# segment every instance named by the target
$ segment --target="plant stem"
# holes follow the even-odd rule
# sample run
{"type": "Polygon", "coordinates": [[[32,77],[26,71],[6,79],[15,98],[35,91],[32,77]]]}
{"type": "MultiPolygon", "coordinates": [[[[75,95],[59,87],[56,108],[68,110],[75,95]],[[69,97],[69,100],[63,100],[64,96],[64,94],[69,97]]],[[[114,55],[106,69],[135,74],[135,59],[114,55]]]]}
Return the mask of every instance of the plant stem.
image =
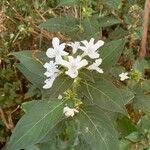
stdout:
{"type": "Polygon", "coordinates": [[[150,9],[150,0],[146,0],[145,4],[144,15],[143,30],[143,32],[141,44],[141,49],[139,54],[139,58],[144,58],[146,54],[146,49],[147,39],[148,25],[149,21],[150,9]]]}

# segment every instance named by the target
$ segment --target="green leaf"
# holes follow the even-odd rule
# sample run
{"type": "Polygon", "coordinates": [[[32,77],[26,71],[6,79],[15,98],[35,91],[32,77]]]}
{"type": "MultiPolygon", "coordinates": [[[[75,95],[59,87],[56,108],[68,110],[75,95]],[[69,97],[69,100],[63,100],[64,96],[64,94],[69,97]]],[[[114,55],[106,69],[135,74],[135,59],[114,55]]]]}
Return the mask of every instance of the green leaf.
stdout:
{"type": "Polygon", "coordinates": [[[18,69],[22,72],[29,81],[39,88],[41,88],[44,84],[45,77],[44,74],[45,70],[43,66],[37,59],[33,57],[33,51],[23,51],[14,53],[10,54],[13,55],[20,61],[20,64],[17,64],[18,69]]]}
{"type": "Polygon", "coordinates": [[[124,48],[125,42],[125,40],[121,39],[117,40],[115,40],[104,44],[104,46],[100,49],[100,53],[102,60],[103,58],[102,67],[106,69],[110,68],[116,64],[124,48]]]}
{"type": "Polygon", "coordinates": [[[82,82],[82,84],[81,89],[83,90],[83,94],[91,101],[91,103],[97,104],[100,107],[107,110],[115,112],[120,112],[124,114],[126,114],[126,112],[122,95],[121,96],[120,90],[115,87],[112,83],[105,79],[101,77],[98,77],[95,81],[95,83],[87,82],[82,82]]]}
{"type": "Polygon", "coordinates": [[[38,146],[34,145],[33,145],[31,146],[30,146],[24,150],[41,150],[38,146]]]}
{"type": "Polygon", "coordinates": [[[56,138],[54,138],[51,142],[45,143],[43,143],[39,144],[40,150],[54,150],[58,149],[57,145],[58,143],[56,142],[58,142],[56,138]]]}
{"type": "Polygon", "coordinates": [[[106,27],[111,26],[116,24],[120,24],[121,22],[122,21],[117,18],[113,16],[106,16],[102,18],[99,18],[99,26],[102,27],[106,27]]]}
{"type": "Polygon", "coordinates": [[[125,137],[127,139],[133,142],[138,142],[140,140],[140,136],[139,132],[132,132],[132,133],[125,137]]]}
{"type": "Polygon", "coordinates": [[[121,136],[122,137],[126,136],[132,133],[133,132],[137,131],[137,128],[133,123],[128,117],[121,117],[117,119],[117,122],[118,130],[121,136]]]}
{"type": "Polygon", "coordinates": [[[127,140],[121,140],[120,143],[119,150],[129,150],[131,146],[131,142],[130,142],[127,140]]]}
{"type": "Polygon", "coordinates": [[[58,6],[70,6],[79,5],[80,4],[80,0],[60,0],[60,2],[58,6]]]}
{"type": "Polygon", "coordinates": [[[118,10],[119,6],[120,4],[121,6],[122,1],[120,0],[102,0],[101,2],[105,5],[115,10],[118,10]]]}
{"type": "Polygon", "coordinates": [[[82,22],[81,22],[83,30],[84,31],[80,34],[79,35],[79,39],[81,40],[90,39],[91,37],[96,38],[99,36],[100,32],[100,30],[98,22],[96,18],[97,17],[87,17],[85,18],[84,18],[82,22]]]}
{"type": "Polygon", "coordinates": [[[140,109],[146,113],[150,113],[150,96],[144,94],[144,92],[141,87],[140,83],[136,83],[138,84],[134,85],[133,90],[135,94],[134,103],[135,106],[140,109]]]}
{"type": "Polygon", "coordinates": [[[141,129],[143,130],[141,131],[148,132],[150,131],[150,119],[149,115],[147,115],[149,116],[145,115],[141,117],[138,123],[138,127],[141,129]]]}
{"type": "Polygon", "coordinates": [[[133,92],[128,89],[121,89],[121,91],[124,102],[125,105],[129,103],[130,101],[131,103],[131,100],[135,97],[133,92]]]}
{"type": "Polygon", "coordinates": [[[79,125],[81,134],[84,140],[90,145],[93,150],[117,150],[119,149],[119,145],[117,135],[113,125],[111,121],[105,113],[96,106],[88,106],[83,109],[80,110],[79,117],[79,125]]]}
{"type": "Polygon", "coordinates": [[[145,68],[149,67],[148,66],[147,61],[143,59],[139,59],[137,60],[136,60],[132,68],[134,70],[136,70],[140,72],[141,74],[142,72],[142,76],[144,79],[145,68]]]}
{"type": "Polygon", "coordinates": [[[150,91],[150,80],[144,80],[142,83],[142,89],[148,92],[150,91]]]}
{"type": "Polygon", "coordinates": [[[29,101],[22,103],[21,108],[25,113],[29,111],[35,104],[39,103],[39,99],[38,101],[34,100],[33,101],[29,101]]]}
{"type": "Polygon", "coordinates": [[[79,139],[79,143],[75,148],[75,150],[92,150],[92,149],[88,143],[82,138],[79,139]]]}
{"type": "Polygon", "coordinates": [[[47,29],[52,32],[58,32],[71,33],[77,29],[78,23],[77,25],[77,21],[72,15],[68,15],[66,16],[58,17],[49,19],[45,22],[39,25],[41,26],[39,27],[47,29]]]}
{"type": "Polygon", "coordinates": [[[74,80],[71,78],[65,75],[59,75],[61,76],[57,77],[52,87],[53,88],[51,88],[47,90],[43,89],[43,99],[47,99],[56,98],[61,94],[63,94],[67,89],[71,88],[72,84],[74,80]]]}
{"type": "Polygon", "coordinates": [[[7,150],[17,150],[21,149],[26,148],[37,143],[47,135],[47,133],[51,131],[63,118],[63,111],[64,103],[66,103],[59,100],[55,100],[55,99],[52,101],[40,101],[29,110],[20,120],[13,131],[12,135],[9,142],[7,146],[7,150]]]}
{"type": "Polygon", "coordinates": [[[35,86],[39,88],[43,88],[41,87],[44,85],[45,75],[44,77],[44,73],[43,71],[43,75],[38,74],[35,72],[26,67],[22,64],[17,64],[16,66],[28,80],[35,86]]]}

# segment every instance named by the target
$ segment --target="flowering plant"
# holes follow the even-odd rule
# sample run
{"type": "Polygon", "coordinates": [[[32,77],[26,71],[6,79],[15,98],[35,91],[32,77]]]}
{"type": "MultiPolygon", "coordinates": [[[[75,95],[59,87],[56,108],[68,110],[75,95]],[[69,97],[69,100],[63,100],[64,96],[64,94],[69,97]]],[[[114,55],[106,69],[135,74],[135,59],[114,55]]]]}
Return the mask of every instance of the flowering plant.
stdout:
{"type": "MultiPolygon", "coordinates": [[[[26,113],[17,125],[13,135],[12,136],[8,145],[8,149],[16,150],[16,147],[21,149],[36,143],[40,139],[39,144],[44,137],[56,128],[55,127],[64,122],[72,122],[75,128],[78,126],[76,133],[76,137],[85,142],[92,136],[90,132],[93,132],[93,136],[92,145],[106,149],[108,147],[113,147],[109,141],[113,136],[113,142],[117,143],[117,135],[114,126],[106,112],[109,111],[115,113],[120,113],[127,115],[122,95],[122,91],[113,84],[110,79],[108,63],[113,63],[106,59],[108,55],[104,53],[106,44],[101,40],[94,42],[94,38],[92,38],[88,41],[84,40],[80,42],[60,43],[60,41],[56,36],[52,40],[52,48],[48,48],[47,52],[38,52],[34,53],[30,51],[24,51],[13,54],[20,59],[21,63],[18,67],[32,83],[38,86],[41,90],[43,94],[43,100],[39,101],[32,101],[32,108],[28,109],[26,113]],[[25,121],[28,121],[24,124],[26,127],[19,138],[16,132],[22,126],[25,121]],[[35,130],[39,132],[34,133],[32,139],[28,140],[29,134],[33,133],[35,130]],[[21,59],[23,53],[29,61],[21,59]],[[27,71],[20,69],[24,66],[29,69],[27,71]],[[69,50],[65,52],[65,46],[69,46],[69,50]],[[97,142],[97,138],[101,138],[101,142],[97,142]],[[31,60],[32,66],[27,64],[31,60]],[[33,80],[31,76],[36,73],[33,80]],[[35,118],[31,121],[28,117],[35,118]]],[[[128,78],[121,75],[121,81],[128,78]]],[[[123,39],[116,42],[124,43],[123,39]]],[[[30,102],[28,102],[26,107],[29,107],[30,102]]],[[[116,79],[120,81],[119,76],[116,79]]],[[[114,148],[118,146],[113,144],[114,148]]],[[[116,44],[112,42],[112,44],[116,44]]]]}
{"type": "MultiPolygon", "coordinates": [[[[111,32],[111,36],[101,36],[103,27],[106,27],[105,32],[109,26],[121,23],[112,16],[110,20],[104,17],[104,21],[99,21],[99,9],[97,14],[92,16],[92,10],[82,0],[81,5],[82,14],[78,15],[78,12],[75,16],[69,15],[60,17],[52,18],[41,24],[40,27],[48,29],[52,32],[61,32],[68,35],[72,41],[66,38],[64,43],[57,37],[52,38],[52,46],[45,51],[21,51],[12,54],[21,62],[17,64],[17,67],[23,74],[39,91],[41,95],[39,99],[34,100],[23,103],[21,107],[25,114],[18,122],[7,145],[7,150],[18,150],[22,149],[29,150],[50,150],[48,149],[61,150],[118,150],[123,148],[119,146],[124,144],[124,142],[138,142],[138,139],[141,138],[141,133],[138,129],[138,125],[143,127],[142,120],[136,127],[133,121],[135,119],[134,114],[138,113],[139,117],[149,114],[149,108],[150,104],[149,99],[149,87],[146,79],[144,70],[147,66],[147,60],[135,60],[130,68],[122,66],[120,62],[122,56],[129,45],[128,36],[120,34],[114,40],[113,35],[112,28],[109,28],[111,32]],[[105,43],[101,40],[97,39],[105,39],[105,43]]],[[[111,7],[115,5],[115,10],[118,8],[118,3],[110,3],[110,1],[105,3],[111,7]]],[[[119,31],[124,31],[124,26],[121,25],[116,28],[117,36],[119,31]]],[[[70,3],[74,2],[79,5],[79,1],[61,1],[62,4],[70,3]]],[[[76,13],[76,6],[72,9],[76,13]]],[[[143,130],[148,135],[148,131],[143,130]]],[[[96,1],[90,1],[95,4],[96,1]]],[[[128,20],[134,20],[132,18],[128,20]]],[[[115,11],[113,11],[113,16],[115,11]]],[[[143,118],[143,120],[148,118],[143,118]]]]}

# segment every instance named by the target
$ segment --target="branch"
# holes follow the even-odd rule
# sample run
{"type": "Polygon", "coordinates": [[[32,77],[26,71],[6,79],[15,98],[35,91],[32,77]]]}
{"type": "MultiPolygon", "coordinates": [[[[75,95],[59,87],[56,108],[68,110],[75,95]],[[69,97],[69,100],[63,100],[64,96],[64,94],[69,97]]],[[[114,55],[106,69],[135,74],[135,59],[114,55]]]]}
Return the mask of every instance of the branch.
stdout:
{"type": "Polygon", "coordinates": [[[139,54],[139,58],[144,58],[146,54],[146,49],[147,39],[148,25],[149,21],[150,9],[150,0],[146,0],[145,4],[144,15],[143,30],[143,32],[141,44],[141,49],[139,54]]]}

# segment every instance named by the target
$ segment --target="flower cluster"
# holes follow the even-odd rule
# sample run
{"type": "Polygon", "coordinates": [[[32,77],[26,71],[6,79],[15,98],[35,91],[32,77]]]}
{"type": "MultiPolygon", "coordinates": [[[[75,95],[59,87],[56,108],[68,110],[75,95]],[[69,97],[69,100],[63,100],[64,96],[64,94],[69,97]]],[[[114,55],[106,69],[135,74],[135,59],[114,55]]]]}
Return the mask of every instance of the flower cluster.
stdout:
{"type": "Polygon", "coordinates": [[[103,69],[98,66],[100,66],[102,62],[102,58],[100,58],[100,55],[97,50],[102,46],[104,45],[104,41],[100,40],[95,43],[94,42],[94,38],[91,38],[89,42],[85,40],[80,42],[77,41],[73,43],[73,42],[66,44],[68,43],[60,43],[60,40],[56,37],[55,36],[52,40],[52,44],[53,48],[49,48],[46,52],[46,55],[50,58],[50,62],[48,62],[44,64],[44,69],[45,67],[46,71],[44,74],[47,78],[44,82],[45,82],[45,85],[43,87],[44,89],[48,89],[52,87],[54,80],[61,74],[63,70],[62,69],[63,67],[65,70],[65,74],[71,77],[71,78],[75,78],[78,76],[78,72],[81,68],[85,67],[89,70],[94,70],[98,72],[99,73],[103,73],[103,69]],[[72,48],[72,52],[70,53],[69,53],[64,50],[66,46],[68,46],[72,48]]]}

